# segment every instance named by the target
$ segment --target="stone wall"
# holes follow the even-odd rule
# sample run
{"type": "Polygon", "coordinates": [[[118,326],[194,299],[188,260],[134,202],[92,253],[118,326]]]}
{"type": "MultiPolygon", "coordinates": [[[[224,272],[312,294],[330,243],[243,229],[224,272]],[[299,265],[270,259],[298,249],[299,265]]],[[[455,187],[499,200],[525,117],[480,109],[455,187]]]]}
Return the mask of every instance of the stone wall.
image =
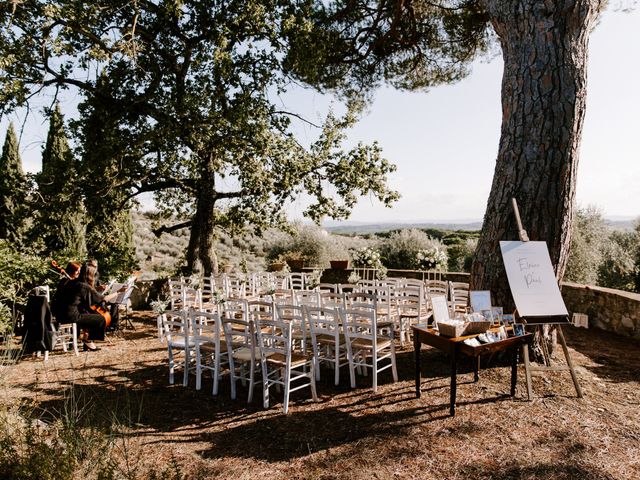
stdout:
{"type": "Polygon", "coordinates": [[[615,333],[640,339],[640,294],[605,288],[564,282],[562,286],[562,294],[569,313],[583,313],[589,316],[589,326],[598,328],[615,333]]]}

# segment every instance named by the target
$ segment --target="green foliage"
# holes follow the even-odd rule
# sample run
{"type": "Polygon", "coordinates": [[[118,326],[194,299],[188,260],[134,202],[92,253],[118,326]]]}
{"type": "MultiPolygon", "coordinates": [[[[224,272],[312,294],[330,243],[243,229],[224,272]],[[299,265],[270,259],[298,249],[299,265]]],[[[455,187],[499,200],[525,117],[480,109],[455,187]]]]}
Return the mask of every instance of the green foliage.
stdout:
{"type": "Polygon", "coordinates": [[[133,226],[127,201],[130,190],[125,185],[130,181],[129,172],[123,165],[129,164],[131,152],[125,151],[122,143],[124,134],[110,121],[107,107],[101,102],[86,103],[81,106],[81,121],[73,123],[77,134],[82,139],[80,168],[87,215],[87,248],[89,256],[98,260],[100,271],[104,278],[123,277],[137,267],[133,237],[133,226]]]}
{"type": "Polygon", "coordinates": [[[8,127],[0,161],[0,239],[5,239],[17,246],[22,246],[26,214],[25,205],[28,190],[27,181],[23,172],[21,159],[19,154],[17,137],[12,122],[8,127]]]}
{"type": "Polygon", "coordinates": [[[569,259],[564,280],[630,291],[640,292],[640,223],[631,231],[618,231],[609,229],[606,224],[601,212],[594,206],[577,209],[574,225],[569,259]]]}
{"type": "Polygon", "coordinates": [[[609,236],[608,241],[604,244],[602,260],[598,268],[598,283],[599,285],[622,290],[632,291],[636,290],[636,281],[640,265],[637,261],[640,259],[640,232],[636,231],[623,232],[621,231],[613,231],[609,236]]]}
{"type": "Polygon", "coordinates": [[[598,280],[598,269],[603,259],[603,250],[609,233],[601,211],[592,205],[585,208],[577,209],[574,220],[569,258],[564,278],[569,281],[587,284],[596,285],[598,280]]]}
{"type": "Polygon", "coordinates": [[[47,140],[42,156],[42,170],[36,177],[38,193],[34,202],[35,211],[35,220],[30,232],[30,237],[35,241],[39,239],[44,243],[43,254],[57,258],[63,257],[83,260],[87,256],[85,232],[85,212],[81,194],[79,174],[75,160],[69,146],[64,126],[64,121],[58,105],[51,113],[49,129],[47,140]]]}
{"type": "Polygon", "coordinates": [[[480,1],[470,0],[435,2],[411,2],[403,3],[376,1],[355,2],[340,0],[332,2],[314,1],[308,3],[310,21],[305,22],[304,27],[290,32],[292,46],[285,65],[306,82],[328,88],[338,88],[348,93],[375,88],[385,80],[398,88],[417,89],[453,82],[467,76],[470,62],[489,49],[491,38],[488,27],[489,18],[480,1]]]}
{"type": "MultiPolygon", "coordinates": [[[[82,119],[76,130],[83,153],[83,167],[93,169],[93,175],[82,175],[87,180],[100,179],[108,185],[107,192],[118,191],[126,197],[153,191],[158,207],[170,218],[194,219],[187,259],[192,266],[199,259],[208,271],[215,262],[209,240],[221,230],[235,233],[251,226],[258,232],[284,223],[283,205],[306,191],[312,200],[305,214],[317,222],[324,216],[345,218],[360,195],[373,195],[387,206],[398,198],[398,194],[387,187],[386,180],[395,167],[383,158],[378,145],[357,145],[349,150],[344,145],[344,131],[353,125],[364,105],[356,99],[349,103],[345,116],[329,115],[318,130],[318,139],[305,149],[294,137],[290,122],[299,115],[282,107],[279,95],[291,88],[292,80],[284,63],[290,40],[309,27],[309,3],[286,0],[246,0],[217,5],[204,0],[176,2],[138,2],[119,4],[102,0],[90,3],[76,1],[15,4],[11,29],[0,34],[0,54],[11,59],[0,64],[0,84],[6,87],[1,106],[12,108],[26,100],[34,88],[43,89],[43,79],[55,78],[55,88],[70,84],[79,89],[86,100],[80,107],[82,119]],[[82,28],[48,28],[51,24],[82,25],[82,28]],[[43,65],[56,65],[55,69],[43,70],[43,65]]],[[[100,185],[88,185],[87,198],[104,199],[100,185]]],[[[95,218],[97,205],[87,205],[88,214],[95,218]]],[[[88,238],[90,254],[93,239],[88,238]]]]}
{"type": "Polygon", "coordinates": [[[49,272],[47,262],[42,258],[19,251],[6,241],[0,239],[0,303],[5,307],[0,309],[0,330],[5,331],[14,325],[17,304],[25,303],[28,292],[36,286],[55,283],[56,277],[49,272]]]}
{"type": "Polygon", "coordinates": [[[417,229],[402,229],[402,230],[391,232],[387,238],[383,239],[380,243],[380,252],[385,266],[392,269],[419,269],[419,264],[418,253],[435,247],[446,252],[446,247],[439,241],[430,237],[422,231],[417,229]]]}
{"type": "Polygon", "coordinates": [[[453,243],[448,244],[447,248],[448,258],[448,271],[453,272],[470,272],[474,254],[478,242],[478,238],[472,238],[462,239],[453,243]]]}
{"type": "Polygon", "coordinates": [[[306,266],[328,267],[330,260],[345,258],[346,252],[342,238],[331,235],[325,230],[317,226],[298,223],[293,226],[293,233],[279,235],[276,240],[268,245],[266,258],[270,262],[292,260],[303,260],[306,266]]]}

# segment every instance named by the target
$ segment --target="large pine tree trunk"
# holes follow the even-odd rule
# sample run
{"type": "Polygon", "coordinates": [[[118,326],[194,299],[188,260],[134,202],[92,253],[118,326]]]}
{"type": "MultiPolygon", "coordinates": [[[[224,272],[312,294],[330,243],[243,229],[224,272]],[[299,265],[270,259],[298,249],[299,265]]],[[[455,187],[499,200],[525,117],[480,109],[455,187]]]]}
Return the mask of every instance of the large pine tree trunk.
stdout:
{"type": "Polygon", "coordinates": [[[521,0],[517,1],[483,0],[502,46],[504,69],[502,88],[503,119],[499,149],[492,186],[483,223],[482,234],[472,267],[471,280],[472,288],[492,291],[497,305],[514,308],[499,248],[499,241],[519,239],[510,200],[514,196],[518,201],[523,222],[531,240],[546,240],[558,279],[562,278],[567,263],[574,206],[579,147],[585,111],[587,52],[589,34],[602,2],[597,0],[521,0]]]}
{"type": "Polygon", "coordinates": [[[191,272],[203,273],[209,275],[218,271],[217,257],[214,246],[215,238],[215,200],[214,165],[213,158],[203,160],[203,166],[198,185],[198,196],[196,204],[196,211],[194,215],[186,257],[187,263],[187,269],[191,272]]]}

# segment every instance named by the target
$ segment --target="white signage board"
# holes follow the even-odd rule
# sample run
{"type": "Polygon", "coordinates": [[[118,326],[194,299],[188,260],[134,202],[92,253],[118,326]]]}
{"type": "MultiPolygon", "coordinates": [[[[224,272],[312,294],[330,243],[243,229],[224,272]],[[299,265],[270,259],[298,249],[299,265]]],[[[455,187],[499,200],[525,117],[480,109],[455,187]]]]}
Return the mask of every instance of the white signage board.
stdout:
{"type": "Polygon", "coordinates": [[[561,295],[556,277],[551,262],[546,243],[541,241],[531,241],[527,242],[515,241],[500,241],[500,247],[510,287],[519,315],[526,318],[535,317],[569,316],[561,295]]]}
{"type": "Polygon", "coordinates": [[[491,296],[490,291],[470,291],[470,304],[473,312],[481,312],[484,310],[491,310],[492,307],[491,302],[491,296]]]}

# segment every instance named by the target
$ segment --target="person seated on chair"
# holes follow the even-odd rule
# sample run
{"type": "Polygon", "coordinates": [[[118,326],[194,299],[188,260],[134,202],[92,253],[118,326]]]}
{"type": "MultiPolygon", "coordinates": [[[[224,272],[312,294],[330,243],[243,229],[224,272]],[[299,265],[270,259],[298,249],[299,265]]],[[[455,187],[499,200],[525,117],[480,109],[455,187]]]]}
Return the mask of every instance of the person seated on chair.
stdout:
{"type": "MultiPolygon", "coordinates": [[[[85,281],[97,291],[101,293],[106,289],[106,285],[101,284],[99,280],[98,262],[94,259],[90,259],[85,263],[86,273],[86,279],[85,281]]],[[[110,324],[107,328],[107,330],[112,331],[117,330],[119,322],[119,306],[118,304],[106,302],[111,318],[110,324]]]]}
{"type": "Polygon", "coordinates": [[[89,350],[94,351],[98,349],[94,344],[94,340],[104,340],[106,322],[103,316],[91,309],[92,306],[103,302],[103,296],[86,282],[86,269],[76,262],[70,262],[65,270],[68,277],[60,280],[53,300],[54,312],[58,323],[76,323],[80,331],[79,337],[83,344],[85,351],[89,350]]]}

